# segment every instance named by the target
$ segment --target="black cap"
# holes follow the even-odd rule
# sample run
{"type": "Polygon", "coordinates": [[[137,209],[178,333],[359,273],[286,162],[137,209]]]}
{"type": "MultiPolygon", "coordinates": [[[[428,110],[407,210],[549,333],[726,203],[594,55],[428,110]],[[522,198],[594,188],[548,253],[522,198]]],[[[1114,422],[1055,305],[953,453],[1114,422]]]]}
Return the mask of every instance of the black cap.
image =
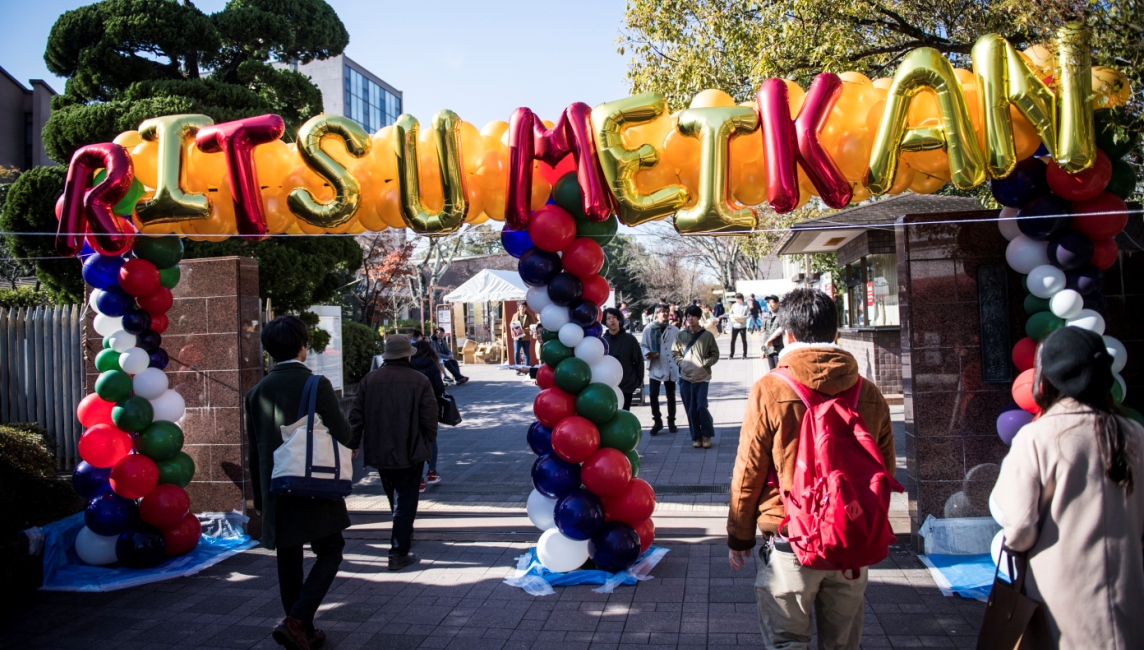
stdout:
{"type": "Polygon", "coordinates": [[[1101,336],[1092,331],[1070,326],[1061,328],[1051,333],[1041,344],[1040,355],[1042,378],[1058,389],[1063,394],[1090,405],[1105,406],[1108,395],[1115,381],[1112,372],[1112,359],[1101,336]]]}
{"type": "Polygon", "coordinates": [[[769,295],[764,298],[764,301],[772,301],[779,302],[779,297],[776,295],[769,295]]]}

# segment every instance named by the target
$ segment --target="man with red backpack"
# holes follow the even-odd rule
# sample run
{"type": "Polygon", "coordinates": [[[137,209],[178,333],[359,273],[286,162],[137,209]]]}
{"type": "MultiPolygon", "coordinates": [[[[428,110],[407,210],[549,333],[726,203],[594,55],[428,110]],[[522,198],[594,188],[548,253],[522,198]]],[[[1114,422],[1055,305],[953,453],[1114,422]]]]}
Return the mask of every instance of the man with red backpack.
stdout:
{"type": "Polygon", "coordinates": [[[741,431],[732,485],[727,529],[730,565],[735,571],[745,566],[759,531],[763,536],[762,560],[755,584],[761,630],[766,648],[807,648],[812,638],[811,611],[815,607],[819,648],[826,650],[858,650],[862,635],[863,600],[868,577],[866,567],[884,559],[894,538],[888,521],[889,493],[903,489],[893,478],[896,462],[889,408],[875,384],[860,377],[855,359],[836,344],[837,312],[833,300],[820,290],[796,289],[783,298],[782,322],[785,344],[776,369],[753,385],[741,431]]]}

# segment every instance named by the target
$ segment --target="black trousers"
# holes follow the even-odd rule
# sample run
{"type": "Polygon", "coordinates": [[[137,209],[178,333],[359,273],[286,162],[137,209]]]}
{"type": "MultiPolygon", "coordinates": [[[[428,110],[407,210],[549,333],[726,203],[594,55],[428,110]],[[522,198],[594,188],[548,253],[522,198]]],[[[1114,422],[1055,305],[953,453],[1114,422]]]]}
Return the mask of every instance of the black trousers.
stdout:
{"type": "Polygon", "coordinates": [[[659,404],[660,387],[662,383],[666,388],[667,408],[668,418],[669,422],[674,422],[676,418],[676,401],[675,392],[676,384],[672,381],[666,381],[664,382],[650,377],[649,382],[650,389],[649,394],[652,414],[655,422],[662,422],[659,404]]]}
{"type": "Polygon", "coordinates": [[[311,541],[310,546],[317,559],[305,580],[303,573],[303,545],[277,548],[277,562],[280,593],[286,616],[301,620],[310,636],[314,633],[313,618],[333,582],[343,558],[342,554],[345,544],[342,532],[338,531],[331,535],[311,541]]]}
{"type": "Polygon", "coordinates": [[[730,357],[735,358],[736,338],[741,336],[744,356],[746,358],[747,350],[747,328],[737,328],[739,329],[732,328],[731,348],[730,357]]]}
{"type": "Polygon", "coordinates": [[[463,377],[458,362],[454,359],[442,359],[442,363],[452,376],[455,381],[460,381],[463,377]]]}
{"type": "Polygon", "coordinates": [[[418,462],[413,467],[399,470],[379,470],[381,481],[391,507],[392,519],[390,556],[406,556],[409,552],[418,505],[420,481],[424,470],[424,462],[418,462]]]}
{"type": "Polygon", "coordinates": [[[774,370],[777,366],[778,358],[778,353],[766,355],[769,367],[770,370],[774,370]]]}
{"type": "Polygon", "coordinates": [[[624,402],[621,410],[630,411],[633,398],[634,391],[621,391],[624,397],[624,402]]]}

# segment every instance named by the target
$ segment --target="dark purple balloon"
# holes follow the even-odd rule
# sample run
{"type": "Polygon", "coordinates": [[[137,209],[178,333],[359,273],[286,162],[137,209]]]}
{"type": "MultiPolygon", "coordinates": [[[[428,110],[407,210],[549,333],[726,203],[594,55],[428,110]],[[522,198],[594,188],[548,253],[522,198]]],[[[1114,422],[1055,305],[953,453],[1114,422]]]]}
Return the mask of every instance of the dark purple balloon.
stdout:
{"type": "Polygon", "coordinates": [[[589,540],[605,522],[605,509],[600,498],[588,490],[580,488],[559,500],[555,506],[554,515],[554,520],[558,529],[567,537],[577,540],[589,540]]]}
{"type": "Polygon", "coordinates": [[[153,330],[148,329],[137,336],[136,345],[150,353],[154,352],[161,348],[162,339],[160,335],[153,330]]]}
{"type": "Polygon", "coordinates": [[[530,426],[527,433],[527,442],[531,450],[538,456],[542,456],[553,453],[551,441],[552,430],[542,424],[537,420],[530,426]]]}
{"type": "Polygon", "coordinates": [[[1087,265],[1076,270],[1066,273],[1066,287],[1075,290],[1083,296],[1086,296],[1100,290],[1103,285],[1103,272],[1091,265],[1087,265]]]}
{"type": "Polygon", "coordinates": [[[997,432],[1002,441],[1007,445],[1010,445],[1014,437],[1023,426],[1032,422],[1033,414],[1023,410],[1022,409],[1003,411],[998,417],[996,422],[997,432]]]}
{"type": "Polygon", "coordinates": [[[603,331],[603,325],[600,323],[596,323],[586,328],[585,329],[585,337],[602,337],[603,331]]]}
{"type": "Polygon", "coordinates": [[[580,468],[578,464],[566,462],[553,454],[548,454],[537,459],[534,463],[531,474],[534,487],[540,492],[546,496],[559,499],[571,493],[581,486],[580,468]]]}
{"type": "Polygon", "coordinates": [[[117,535],[130,529],[138,520],[138,507],[135,501],[120,496],[111,491],[99,492],[89,501],[84,513],[85,525],[98,535],[117,535]]]}
{"type": "Polygon", "coordinates": [[[589,542],[589,554],[599,569],[611,573],[616,573],[627,570],[636,562],[640,554],[640,541],[638,533],[629,524],[619,521],[609,521],[602,525],[589,542]]]}
{"type": "Polygon", "coordinates": [[[586,329],[599,321],[599,307],[594,303],[584,299],[580,299],[569,307],[569,315],[572,322],[586,329]]]}
{"type": "Polygon", "coordinates": [[[1082,233],[1071,231],[1067,231],[1051,239],[1047,248],[1047,253],[1050,261],[1056,266],[1066,271],[1077,269],[1089,263],[1092,257],[1094,250],[1092,242],[1087,236],[1082,233]]]}
{"type": "Polygon", "coordinates": [[[562,269],[560,258],[558,254],[534,248],[522,254],[518,264],[518,270],[523,281],[530,286],[543,286],[548,284],[562,269]]]}
{"type": "Polygon", "coordinates": [[[165,541],[159,529],[145,523],[140,523],[133,528],[121,534],[116,543],[116,556],[120,565],[132,568],[146,568],[154,566],[165,560],[165,541]]]}
{"type": "Polygon", "coordinates": [[[547,285],[547,292],[550,300],[557,305],[566,306],[572,305],[581,297],[583,289],[582,281],[576,276],[570,273],[564,272],[560,272],[555,275],[547,285]]]}
{"type": "Polygon", "coordinates": [[[85,499],[92,499],[100,489],[109,486],[109,478],[112,467],[102,468],[95,467],[82,460],[73,471],[72,484],[77,493],[85,499]]]}
{"type": "Polygon", "coordinates": [[[149,366],[161,369],[165,369],[169,362],[169,355],[163,348],[159,348],[149,354],[150,359],[149,366]]]}
{"type": "Polygon", "coordinates": [[[610,354],[610,345],[608,342],[608,340],[602,336],[598,337],[602,344],[604,349],[604,354],[606,355],[610,354]]]}
{"type": "Polygon", "coordinates": [[[123,330],[131,334],[138,335],[146,331],[150,328],[152,321],[151,315],[147,312],[141,309],[134,309],[123,316],[122,320],[123,330]]]}
{"type": "Polygon", "coordinates": [[[1017,163],[1012,173],[1008,177],[990,180],[991,192],[998,203],[1007,207],[1020,208],[1031,201],[1050,192],[1046,177],[1046,165],[1035,158],[1030,158],[1017,163]]]}
{"type": "Polygon", "coordinates": [[[1107,299],[1099,290],[1084,296],[1084,309],[1091,309],[1103,315],[1107,309],[1107,299]]]}
{"type": "Polygon", "coordinates": [[[501,243],[507,253],[511,256],[518,259],[534,246],[526,230],[515,230],[506,225],[501,232],[501,243]]]}
{"type": "Polygon", "coordinates": [[[1022,233],[1032,239],[1042,241],[1049,239],[1052,235],[1066,227],[1071,215],[1071,205],[1066,201],[1054,195],[1049,194],[1035,198],[1023,206],[1018,212],[1018,226],[1022,233]]]}
{"type": "Polygon", "coordinates": [[[120,317],[130,312],[134,305],[134,298],[121,289],[118,285],[105,290],[101,290],[96,294],[95,305],[98,312],[110,317],[120,317]]]}

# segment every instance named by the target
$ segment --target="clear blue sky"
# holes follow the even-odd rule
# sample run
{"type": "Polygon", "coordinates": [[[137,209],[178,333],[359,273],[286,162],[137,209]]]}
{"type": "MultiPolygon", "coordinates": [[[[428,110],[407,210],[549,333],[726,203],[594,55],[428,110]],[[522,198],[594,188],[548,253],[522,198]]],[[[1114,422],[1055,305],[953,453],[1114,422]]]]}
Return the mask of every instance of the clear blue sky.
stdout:
{"type": "MultiPolygon", "coordinates": [[[[405,110],[424,122],[443,107],[456,111],[463,119],[480,126],[491,120],[507,119],[514,108],[526,105],[548,120],[573,101],[583,101],[590,105],[627,96],[625,58],[617,53],[615,41],[622,24],[624,0],[580,0],[574,3],[547,0],[466,2],[457,1],[417,3],[369,0],[330,0],[352,36],[346,54],[405,93],[405,110]]],[[[64,91],[64,81],[49,74],[42,57],[48,33],[58,14],[89,1],[36,0],[4,3],[5,35],[0,41],[0,66],[25,84],[29,78],[43,78],[58,92],[64,91]]],[[[225,0],[195,0],[195,5],[208,14],[223,8],[225,0]]]]}

